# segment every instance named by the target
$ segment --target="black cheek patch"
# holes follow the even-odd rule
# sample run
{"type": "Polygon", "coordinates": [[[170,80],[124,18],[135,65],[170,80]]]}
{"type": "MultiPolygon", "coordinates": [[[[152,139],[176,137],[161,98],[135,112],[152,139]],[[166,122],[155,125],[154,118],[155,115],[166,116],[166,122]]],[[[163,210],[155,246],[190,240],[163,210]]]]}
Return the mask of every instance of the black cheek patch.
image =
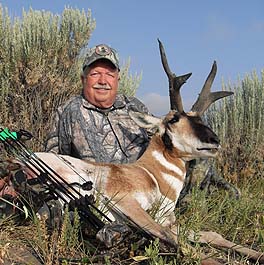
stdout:
{"type": "Polygon", "coordinates": [[[167,133],[166,131],[162,136],[162,140],[164,144],[167,149],[172,150],[173,148],[172,140],[171,139],[167,133]]]}

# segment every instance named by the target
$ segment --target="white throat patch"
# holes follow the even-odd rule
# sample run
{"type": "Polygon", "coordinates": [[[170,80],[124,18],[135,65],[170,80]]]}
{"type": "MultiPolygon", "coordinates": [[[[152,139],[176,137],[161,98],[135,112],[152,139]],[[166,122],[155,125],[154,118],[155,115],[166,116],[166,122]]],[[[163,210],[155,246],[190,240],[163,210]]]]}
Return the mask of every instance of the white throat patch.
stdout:
{"type": "Polygon", "coordinates": [[[183,178],[185,177],[185,174],[180,168],[173,164],[167,161],[165,157],[164,158],[163,154],[157,151],[153,151],[152,154],[155,159],[162,165],[169,170],[172,171],[183,178]]]}

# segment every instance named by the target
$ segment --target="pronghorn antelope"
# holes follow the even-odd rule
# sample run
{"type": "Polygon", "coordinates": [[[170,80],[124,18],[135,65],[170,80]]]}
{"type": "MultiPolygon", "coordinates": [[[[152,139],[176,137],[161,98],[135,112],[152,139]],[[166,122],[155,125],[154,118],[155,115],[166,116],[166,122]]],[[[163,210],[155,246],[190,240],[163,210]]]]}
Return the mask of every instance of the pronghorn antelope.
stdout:
{"type": "MultiPolygon", "coordinates": [[[[174,208],[183,186],[186,173],[186,163],[190,160],[196,158],[202,158],[215,157],[220,147],[219,139],[215,133],[202,122],[201,116],[214,101],[233,94],[227,91],[211,92],[212,83],[216,74],[216,64],[215,61],[197,100],[192,107],[190,112],[184,111],[180,93],[180,88],[192,74],[177,76],[170,71],[163,46],[159,41],[162,63],[169,80],[169,86],[171,110],[163,119],[141,113],[130,112],[131,117],[139,126],[156,131],[153,136],[147,149],[140,159],[131,164],[118,164],[96,163],[78,159],[68,156],[49,153],[37,153],[38,157],[44,161],[69,183],[86,181],[91,180],[96,191],[100,192],[113,203],[115,207],[150,234],[176,247],[178,242],[177,234],[171,230],[175,222],[174,208]],[[157,215],[158,223],[146,212],[155,204],[161,202],[163,211],[166,215],[161,213],[157,215]]],[[[232,248],[255,259],[264,259],[261,254],[254,251],[238,247],[233,243],[225,240],[215,233],[201,233],[201,240],[232,248]]]]}

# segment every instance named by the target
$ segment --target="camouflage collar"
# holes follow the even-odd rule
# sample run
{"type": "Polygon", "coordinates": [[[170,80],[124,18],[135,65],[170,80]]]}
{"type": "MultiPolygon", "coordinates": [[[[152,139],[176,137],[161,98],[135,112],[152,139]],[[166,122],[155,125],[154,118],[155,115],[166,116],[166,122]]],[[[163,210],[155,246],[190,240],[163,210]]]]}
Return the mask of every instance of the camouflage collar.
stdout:
{"type": "Polygon", "coordinates": [[[118,94],[114,103],[113,106],[107,109],[102,109],[95,106],[89,102],[82,96],[82,101],[83,107],[89,109],[104,113],[107,113],[116,109],[121,109],[125,107],[126,105],[126,101],[124,95],[118,94]]]}

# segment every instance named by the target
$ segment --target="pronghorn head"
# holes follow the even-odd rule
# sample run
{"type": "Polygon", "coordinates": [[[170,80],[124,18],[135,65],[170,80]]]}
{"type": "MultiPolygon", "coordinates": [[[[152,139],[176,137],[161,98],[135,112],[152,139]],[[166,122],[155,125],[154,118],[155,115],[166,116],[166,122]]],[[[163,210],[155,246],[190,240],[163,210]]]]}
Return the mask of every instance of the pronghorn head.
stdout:
{"type": "Polygon", "coordinates": [[[197,100],[192,107],[190,112],[186,112],[183,110],[183,106],[180,94],[180,89],[181,87],[191,75],[191,73],[181,76],[177,76],[170,71],[162,43],[159,40],[159,47],[163,66],[169,80],[169,89],[171,110],[163,119],[140,113],[130,113],[130,115],[137,124],[143,128],[155,130],[162,140],[166,149],[170,152],[171,151],[176,152],[178,156],[188,160],[201,157],[215,157],[220,147],[220,143],[216,134],[202,122],[201,116],[212,103],[219,99],[234,94],[231,92],[225,91],[215,92],[211,92],[211,86],[216,74],[217,69],[216,62],[214,62],[211,70],[199,95],[197,100]]]}

